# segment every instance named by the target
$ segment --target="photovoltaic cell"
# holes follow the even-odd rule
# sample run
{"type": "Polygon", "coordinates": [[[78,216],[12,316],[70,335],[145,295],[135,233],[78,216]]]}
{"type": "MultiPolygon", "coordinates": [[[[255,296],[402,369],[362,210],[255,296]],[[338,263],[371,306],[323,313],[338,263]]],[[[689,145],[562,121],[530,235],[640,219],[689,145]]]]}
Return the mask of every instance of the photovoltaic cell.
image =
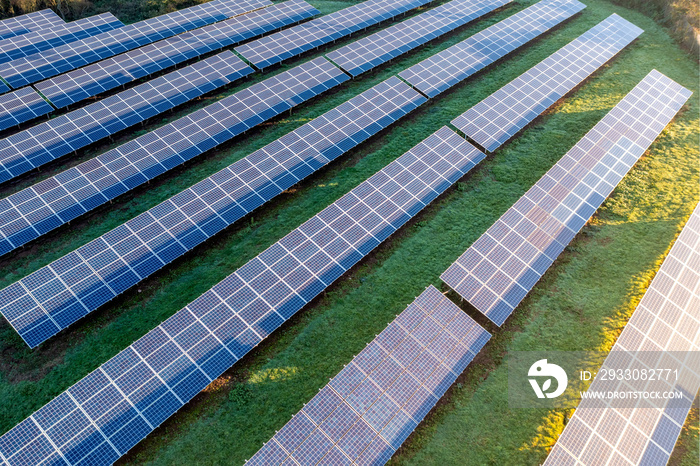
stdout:
{"type": "Polygon", "coordinates": [[[55,27],[32,32],[0,41],[0,63],[4,63],[65,44],[122,27],[123,23],[110,13],[102,14],[81,19],[55,27]]]}
{"type": "MultiPolygon", "coordinates": [[[[154,116],[254,72],[251,68],[229,51],[219,54],[119,93],[9,136],[0,141],[0,167],[5,169],[4,177],[15,176],[68,154],[154,116]]],[[[44,105],[51,107],[37,95],[44,105]]]]}
{"type": "MultiPolygon", "coordinates": [[[[612,349],[601,370],[611,367],[620,368],[614,357],[620,353],[638,355],[642,352],[660,352],[665,350],[669,356],[677,357],[687,351],[688,360],[675,362],[684,364],[683,376],[667,388],[682,392],[685,397],[666,401],[663,408],[658,403],[653,407],[645,400],[640,400],[635,407],[622,409],[611,406],[610,401],[582,399],[547,459],[544,465],[580,464],[666,465],[700,386],[697,357],[700,347],[700,205],[694,211],[612,349]],[[622,422],[610,422],[617,418],[622,422]]],[[[588,390],[595,389],[597,379],[588,390]]]]}
{"type": "Polygon", "coordinates": [[[12,88],[17,88],[40,81],[121,53],[165,38],[235,16],[239,14],[271,4],[270,0],[215,0],[162,15],[99,34],[77,41],[8,62],[0,65],[0,75],[12,88]]]}
{"type": "Polygon", "coordinates": [[[644,31],[614,13],[609,17],[529,70],[452,121],[452,124],[489,151],[494,151],[543,112],[584,80],[639,36],[644,31]]]}
{"type": "Polygon", "coordinates": [[[234,49],[247,60],[260,69],[264,68],[343,37],[426,4],[432,0],[369,0],[271,35],[238,47],[234,49]]]}
{"type": "Polygon", "coordinates": [[[689,98],[691,92],[655,70],[648,75],[484,234],[441,276],[442,280],[496,324],[501,325],[602,203],[689,98]]]}
{"type": "MultiPolygon", "coordinates": [[[[232,95],[172,122],[0,201],[0,229],[6,236],[0,240],[0,252],[6,252],[71,220],[185,162],[269,119],[349,79],[347,75],[323,58],[317,58],[251,86],[232,95]]],[[[55,152],[48,150],[35,153],[34,159],[17,162],[12,170],[26,171],[28,166],[49,161],[55,152]]]]}
{"type": "Polygon", "coordinates": [[[262,466],[288,464],[369,465],[382,465],[386,463],[464,370],[489,339],[491,335],[431,285],[371,342],[247,462],[248,466],[262,466]]]}
{"type": "Polygon", "coordinates": [[[65,23],[52,9],[45,9],[38,11],[6,19],[0,21],[0,40],[3,39],[43,29],[64,25],[65,23]]]}
{"type": "Polygon", "coordinates": [[[49,294],[37,293],[30,275],[10,292],[13,302],[4,304],[2,299],[7,296],[0,292],[0,311],[7,312],[19,334],[33,347],[163,267],[323,166],[423,103],[427,99],[394,76],[217,173],[40,270],[35,274],[57,279],[49,294]]]}
{"type": "Polygon", "coordinates": [[[3,130],[49,113],[55,109],[33,89],[29,86],[0,96],[0,130],[3,130]]]}
{"type": "Polygon", "coordinates": [[[98,462],[105,465],[115,461],[248,352],[346,271],[474,166],[485,155],[445,126],[276,243],[204,294],[16,426],[0,438],[0,453],[8,464],[34,464],[51,459],[69,464],[98,462]]]}
{"type": "Polygon", "coordinates": [[[430,10],[329,53],[325,56],[352,75],[356,76],[449,32],[510,2],[512,0],[454,0],[430,10]]]}
{"type": "Polygon", "coordinates": [[[521,46],[584,9],[585,5],[575,0],[541,0],[541,1],[493,25],[461,42],[413,66],[398,75],[429,97],[435,96],[489,65],[521,46]]]}
{"type": "Polygon", "coordinates": [[[60,108],[107,91],[204,54],[227,47],[306,19],[318,14],[317,10],[303,0],[289,0],[269,7],[168,38],[98,62],[38,83],[34,86],[58,108],[60,108]]]}

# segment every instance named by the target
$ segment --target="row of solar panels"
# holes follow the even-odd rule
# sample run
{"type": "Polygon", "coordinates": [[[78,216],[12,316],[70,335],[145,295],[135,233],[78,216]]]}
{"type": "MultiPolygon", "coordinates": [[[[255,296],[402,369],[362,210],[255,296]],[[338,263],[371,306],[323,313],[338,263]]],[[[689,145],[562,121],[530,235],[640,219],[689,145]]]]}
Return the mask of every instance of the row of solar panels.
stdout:
{"type": "Polygon", "coordinates": [[[5,19],[0,21],[0,40],[44,29],[65,25],[65,21],[58,16],[53,10],[47,9],[43,10],[5,19]]]}
{"type": "MultiPolygon", "coordinates": [[[[146,236],[136,228],[142,242],[124,241],[130,247],[108,257],[96,253],[104,249],[102,237],[81,248],[66,262],[74,265],[48,266],[0,292],[0,310],[31,346],[36,345],[130,287],[270,198],[386,126],[396,110],[387,103],[383,113],[363,115],[351,105],[337,108],[343,112],[339,117],[326,115],[272,144],[267,152],[277,156],[256,169],[257,152],[231,167],[222,182],[214,175],[204,185],[223,186],[223,193],[195,205],[194,210],[183,216],[198,215],[193,225],[177,222],[149,230],[156,236],[146,236]],[[75,266],[75,257],[92,263],[84,268],[75,266]],[[207,229],[208,234],[203,234],[201,226],[214,221],[207,229]],[[333,125],[326,125],[324,120],[341,120],[333,125]],[[92,270],[88,277],[77,270],[92,270]],[[226,183],[234,175],[241,181],[226,183]],[[160,229],[171,232],[161,236],[160,229]],[[379,121],[388,115],[388,121],[379,121]]],[[[65,172],[24,190],[0,202],[0,229],[9,250],[61,225],[219,143],[276,114],[281,110],[255,113],[249,110],[256,101],[243,105],[239,103],[271,88],[276,77],[225,99],[65,172]],[[199,121],[210,121],[211,134],[197,135],[194,130],[199,121]],[[235,109],[238,102],[239,113],[233,112],[229,126],[224,118],[210,119],[225,110],[229,114],[235,109]]],[[[559,22],[569,17],[574,10],[560,0],[545,0],[513,16],[517,18],[532,17],[533,9],[539,14],[532,20],[538,24],[558,11],[559,22]]],[[[348,77],[323,58],[312,61],[336,79],[348,77]]],[[[409,100],[418,102],[418,94],[397,81],[389,87],[400,90],[399,95],[413,95],[409,100]]],[[[513,22],[512,17],[506,20],[513,24],[512,34],[532,29],[531,24],[513,22]]],[[[266,108],[273,108],[281,103],[274,94],[263,102],[266,108]]],[[[297,81],[296,68],[282,75],[297,81]]],[[[517,47],[517,41],[512,48],[502,48],[500,53],[505,54],[517,47]]],[[[491,63],[504,55],[490,55],[491,63]]],[[[383,89],[375,85],[375,94],[380,95],[383,89]]],[[[120,243],[124,238],[121,233],[115,236],[120,243]]],[[[155,219],[164,214],[153,214],[155,219]]]]}
{"type": "MultiPolygon", "coordinates": [[[[244,355],[479,162],[486,156],[451,130],[442,128],[268,249],[0,438],[0,452],[8,465],[33,459],[61,459],[70,465],[88,459],[110,464],[244,355]]],[[[410,310],[380,335],[372,348],[360,355],[276,437],[264,447],[257,459],[267,464],[281,463],[288,458],[313,465],[325,458],[357,464],[386,461],[488,339],[488,334],[430,288],[410,310]],[[389,382],[399,373],[404,376],[396,386],[389,382]],[[425,312],[431,299],[435,304],[435,313],[425,312]],[[381,355],[392,348],[398,349],[390,358],[381,355]]],[[[593,156],[599,148],[590,142],[591,133],[597,138],[602,126],[616,131],[606,133],[612,146],[629,137],[648,146],[664,127],[648,126],[644,136],[638,136],[638,120],[628,115],[661,113],[667,124],[688,98],[687,90],[653,71],[563,158],[576,151],[593,156]]],[[[610,150],[622,160],[625,154],[610,150]]],[[[594,174],[595,165],[585,170],[594,174]]]]}

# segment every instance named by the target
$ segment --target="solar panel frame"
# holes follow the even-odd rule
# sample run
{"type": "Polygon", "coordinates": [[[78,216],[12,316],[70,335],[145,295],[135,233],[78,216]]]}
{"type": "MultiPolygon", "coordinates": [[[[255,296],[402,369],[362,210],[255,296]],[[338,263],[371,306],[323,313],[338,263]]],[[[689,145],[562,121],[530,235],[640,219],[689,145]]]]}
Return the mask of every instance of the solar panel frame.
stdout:
{"type": "Polygon", "coordinates": [[[429,97],[434,97],[530,41],[583,10],[586,6],[576,0],[543,0],[511,16],[401,72],[400,77],[429,97]]]}
{"type": "MultiPolygon", "coordinates": [[[[65,114],[11,135],[0,141],[1,166],[8,168],[17,164],[25,164],[24,168],[29,170],[76,151],[134,125],[250,74],[255,71],[229,51],[218,54],[65,114]]],[[[13,173],[18,175],[24,173],[19,170],[13,173]]]]}
{"type": "Polygon", "coordinates": [[[439,6],[326,54],[326,57],[355,77],[453,30],[466,24],[511,2],[513,0],[453,0],[445,4],[439,6]]]}
{"type": "MultiPolygon", "coordinates": [[[[683,377],[675,383],[673,389],[684,392],[684,399],[667,400],[661,408],[658,401],[654,406],[641,401],[634,407],[622,408],[611,405],[610,401],[582,399],[568,424],[564,429],[544,464],[594,464],[588,459],[592,454],[596,464],[603,464],[611,458],[619,464],[667,464],[700,385],[696,359],[684,362],[683,377]],[[611,423],[608,418],[622,419],[621,423],[611,423]],[[604,448],[594,448],[599,442],[604,448]]],[[[637,356],[637,352],[662,351],[678,356],[680,352],[700,352],[700,267],[700,203],[694,210],[603,364],[601,369],[621,367],[615,361],[616,353],[625,353],[637,356]]],[[[589,389],[594,389],[595,380],[589,389]]]]}
{"type": "MultiPolygon", "coordinates": [[[[0,251],[6,252],[79,216],[240,134],[349,79],[347,75],[323,58],[319,57],[251,86],[78,165],[0,201],[0,222],[6,227],[5,232],[13,231],[16,241],[9,243],[0,239],[0,251]],[[13,205],[14,200],[25,206],[19,209],[24,213],[18,217],[13,205]]],[[[76,124],[74,128],[58,131],[64,139],[70,131],[81,133],[76,124]]]]}
{"type": "Polygon", "coordinates": [[[270,0],[215,0],[145,20],[25,57],[0,64],[0,76],[14,89],[37,82],[150,43],[241,14],[271,4],[270,0]]]}
{"type": "Polygon", "coordinates": [[[644,31],[616,14],[613,14],[526,72],[480,102],[450,122],[472,140],[491,153],[514,136],[548,108],[572,90],[637,38],[644,31]]]}
{"type": "Polygon", "coordinates": [[[66,22],[58,16],[52,9],[44,9],[42,10],[6,19],[0,21],[0,40],[34,31],[62,25],[66,22]]]}
{"type": "MultiPolygon", "coordinates": [[[[38,271],[37,275],[51,276],[58,279],[50,296],[46,296],[31,284],[37,284],[30,276],[20,284],[28,293],[19,298],[10,290],[12,302],[3,302],[8,295],[0,291],[0,312],[8,312],[16,329],[29,346],[34,347],[104,303],[91,298],[92,289],[82,286],[87,281],[113,294],[112,299],[286,190],[424,103],[427,99],[394,76],[375,86],[231,165],[38,271]],[[74,282],[75,273],[83,268],[93,271],[74,282]],[[105,258],[105,244],[119,253],[105,258]],[[94,262],[96,254],[101,256],[98,266],[94,262]],[[47,318],[57,326],[52,327],[47,318]]],[[[23,196],[24,205],[39,206],[37,200],[23,196]]],[[[26,219],[28,212],[18,205],[15,212],[26,219]]]]}
{"type": "Polygon", "coordinates": [[[262,69],[278,63],[288,58],[295,56],[393,17],[431,2],[433,0],[366,0],[366,1],[262,38],[237,47],[235,51],[256,67],[262,69]]]}
{"type": "Polygon", "coordinates": [[[38,83],[34,86],[57,108],[62,108],[80,101],[89,98],[191,59],[241,42],[312,17],[320,12],[303,0],[289,0],[271,6],[187,32],[153,43],[69,72],[38,83]]]}
{"type": "Polygon", "coordinates": [[[68,465],[86,459],[75,455],[99,455],[103,464],[115,461],[277,328],[451,185],[486,156],[452,131],[443,127],[262,253],[19,424],[0,438],[0,453],[9,464],[32,457],[37,461],[60,456],[68,465]],[[396,186],[396,177],[414,179],[410,192],[396,186]],[[56,426],[60,426],[60,437],[54,437],[56,426]],[[79,416],[84,423],[77,422],[70,416],[79,416]]]}
{"type": "Polygon", "coordinates": [[[497,325],[502,325],[508,317],[621,180],[690,97],[692,93],[654,69],[528,191],[441,276],[442,280],[497,325]]]}
{"type": "Polygon", "coordinates": [[[47,115],[55,109],[31,87],[26,87],[0,96],[0,130],[4,130],[9,128],[34,119],[40,116],[47,115]]]}
{"type": "Polygon", "coordinates": [[[247,466],[283,464],[290,460],[299,464],[385,464],[460,375],[491,337],[489,333],[431,285],[402,312],[313,398],[247,462],[247,466]]]}
{"type": "Polygon", "coordinates": [[[125,25],[110,13],[104,13],[84,18],[56,27],[31,32],[0,41],[0,63],[4,63],[65,44],[124,26],[125,25]]]}

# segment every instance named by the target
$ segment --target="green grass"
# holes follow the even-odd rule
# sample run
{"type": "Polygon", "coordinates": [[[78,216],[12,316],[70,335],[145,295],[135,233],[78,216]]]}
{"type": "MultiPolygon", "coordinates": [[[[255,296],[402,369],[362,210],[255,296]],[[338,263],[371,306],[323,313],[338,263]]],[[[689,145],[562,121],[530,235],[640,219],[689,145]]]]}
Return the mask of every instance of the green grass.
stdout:
{"type": "MultiPolygon", "coordinates": [[[[700,124],[698,100],[698,65],[673,42],[666,31],[644,16],[601,0],[587,0],[588,8],[572,21],[427,104],[378,137],[371,140],[159,274],[34,351],[28,350],[7,323],[0,327],[0,430],[7,430],[291,230],[449,121],[615,11],[646,30],[641,38],[554,109],[481,165],[277,332],[122,460],[126,463],[241,463],[250,456],[428,284],[440,285],[439,275],[653,67],[694,91],[690,104],[659,138],[529,296],[392,461],[396,463],[433,464],[538,464],[561,430],[565,412],[508,409],[505,401],[507,377],[503,357],[509,350],[563,350],[608,349],[633,310],[672,241],[698,199],[698,136],[700,124]]],[[[58,232],[0,264],[0,286],[7,285],[59,257],[386,78],[534,2],[518,1],[503,11],[346,84],[335,91],[171,174],[58,232]]],[[[697,456],[698,432],[690,426],[683,434],[684,462],[697,456]]],[[[325,12],[344,7],[346,2],[311,2],[325,12]]],[[[72,163],[67,163],[32,178],[32,182],[72,163]]],[[[201,106],[202,102],[175,113],[170,119],[201,106]]],[[[221,94],[227,94],[246,85],[238,85],[221,94]]],[[[15,191],[30,181],[4,190],[15,191]]],[[[92,154],[106,150],[106,146],[93,149],[92,154]]]]}

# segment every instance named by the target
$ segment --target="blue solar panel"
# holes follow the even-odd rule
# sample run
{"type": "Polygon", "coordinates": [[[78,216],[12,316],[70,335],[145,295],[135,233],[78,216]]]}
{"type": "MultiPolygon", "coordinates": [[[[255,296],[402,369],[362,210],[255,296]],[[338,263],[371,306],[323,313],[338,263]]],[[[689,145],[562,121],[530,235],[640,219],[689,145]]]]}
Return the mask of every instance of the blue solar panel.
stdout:
{"type": "Polygon", "coordinates": [[[535,66],[452,121],[452,124],[489,151],[494,151],[567,93],[575,87],[639,36],[644,31],[617,15],[613,14],[535,66]]]}
{"type": "MultiPolygon", "coordinates": [[[[217,173],[40,270],[35,273],[58,279],[49,296],[30,285],[29,292],[21,297],[11,291],[7,294],[0,293],[0,307],[27,343],[33,347],[98,307],[139,282],[301,180],[422,104],[427,99],[394,76],[217,173]],[[87,276],[79,270],[93,270],[87,276]],[[11,295],[12,303],[3,302],[11,295]],[[99,292],[100,299],[95,299],[94,292],[99,292]],[[119,254],[106,253],[108,249],[119,254]],[[76,272],[81,279],[76,281],[76,272]]],[[[23,205],[38,207],[40,203],[36,196],[30,200],[24,195],[24,204],[16,207],[14,213],[28,217],[23,205]]],[[[15,286],[15,291],[36,281],[30,276],[15,286]]]]}
{"type": "Polygon", "coordinates": [[[43,29],[64,25],[65,23],[52,9],[45,9],[38,11],[6,19],[0,21],[0,40],[3,39],[43,29]]]}
{"type": "MultiPolygon", "coordinates": [[[[600,374],[623,369],[620,360],[624,359],[629,365],[656,370],[674,367],[677,375],[669,378],[665,390],[681,392],[684,398],[661,399],[634,406],[620,406],[619,402],[608,399],[583,398],[549,455],[545,464],[551,466],[563,464],[616,464],[666,465],[700,386],[700,365],[698,361],[698,331],[700,319],[700,204],[693,212],[633,314],[598,372],[600,374]],[[672,362],[660,361],[662,357],[672,362]],[[679,359],[687,355],[685,362],[679,359]]],[[[618,393],[640,388],[638,380],[626,381],[616,379],[607,384],[606,389],[618,393]]],[[[587,391],[602,393],[600,385],[602,377],[597,377],[587,391]]],[[[654,393],[653,388],[662,388],[655,384],[646,388],[645,393],[654,393]]]]}
{"type": "MultiPolygon", "coordinates": [[[[44,163],[71,153],[156,115],[254,72],[251,68],[231,52],[227,51],[94,103],[14,134],[0,141],[0,166],[8,169],[14,175],[18,175],[44,163]]],[[[38,96],[35,96],[47,106],[51,106],[38,96]]]]}
{"type": "MultiPolygon", "coordinates": [[[[0,242],[0,251],[7,252],[15,247],[51,230],[220,144],[273,117],[349,79],[347,75],[323,58],[317,58],[241,91],[137,138],[16,194],[0,201],[0,223],[8,227],[5,231],[14,237],[14,243],[0,242]],[[19,201],[25,196],[32,197],[32,202],[19,201]],[[13,200],[24,206],[16,211],[13,200]],[[22,217],[14,217],[20,212],[22,217]]],[[[19,159],[21,163],[29,164],[45,156],[47,162],[53,154],[51,149],[35,154],[32,161],[19,159]]],[[[82,135],[76,124],[72,131],[82,135]]],[[[26,170],[20,165],[14,165],[19,169],[26,170]]]]}
{"type": "Polygon", "coordinates": [[[490,228],[441,276],[442,280],[496,324],[502,325],[521,301],[607,197],[689,98],[692,93],[657,71],[652,71],[514,205],[490,228]]]}
{"type": "Polygon", "coordinates": [[[104,32],[122,27],[123,23],[110,13],[104,13],[99,15],[81,19],[56,27],[32,32],[0,41],[0,63],[4,63],[65,44],[79,40],[104,32]]]}
{"type": "Polygon", "coordinates": [[[0,453],[9,463],[28,462],[35,464],[47,458],[62,458],[67,463],[87,462],[112,463],[158,426],[328,286],[475,165],[484,155],[448,128],[442,128],[269,248],[32,415],[0,438],[0,453]]]}
{"type": "Polygon", "coordinates": [[[55,109],[33,89],[29,86],[10,93],[0,96],[0,130],[3,130],[51,112],[55,109]]]}
{"type": "Polygon", "coordinates": [[[386,463],[464,370],[489,339],[491,335],[434,287],[430,286],[401,313],[312,399],[245,464],[249,466],[267,466],[288,464],[361,465],[382,465],[386,463]]]}
{"type": "Polygon", "coordinates": [[[368,0],[362,3],[357,4],[311,21],[240,46],[235,49],[242,56],[257,67],[261,69],[333,41],[428,3],[432,0],[368,0]]]}
{"type": "Polygon", "coordinates": [[[109,90],[212,51],[224,48],[309,18],[317,14],[317,10],[303,0],[288,0],[288,1],[169,38],[64,74],[34,85],[51,103],[60,108],[109,90]]]}
{"type": "Polygon", "coordinates": [[[497,23],[459,43],[413,66],[398,75],[429,97],[435,96],[482,69],[584,9],[585,5],[575,0],[541,0],[541,1],[497,23]]]}
{"type": "Polygon", "coordinates": [[[513,0],[453,0],[447,3],[345,46],[326,55],[331,60],[351,75],[356,76],[449,32],[508,3],[513,0]]]}
{"type": "Polygon", "coordinates": [[[95,62],[150,43],[193,29],[207,25],[270,4],[270,0],[215,0],[129,25],[15,60],[0,65],[0,76],[15,89],[95,62]]]}

